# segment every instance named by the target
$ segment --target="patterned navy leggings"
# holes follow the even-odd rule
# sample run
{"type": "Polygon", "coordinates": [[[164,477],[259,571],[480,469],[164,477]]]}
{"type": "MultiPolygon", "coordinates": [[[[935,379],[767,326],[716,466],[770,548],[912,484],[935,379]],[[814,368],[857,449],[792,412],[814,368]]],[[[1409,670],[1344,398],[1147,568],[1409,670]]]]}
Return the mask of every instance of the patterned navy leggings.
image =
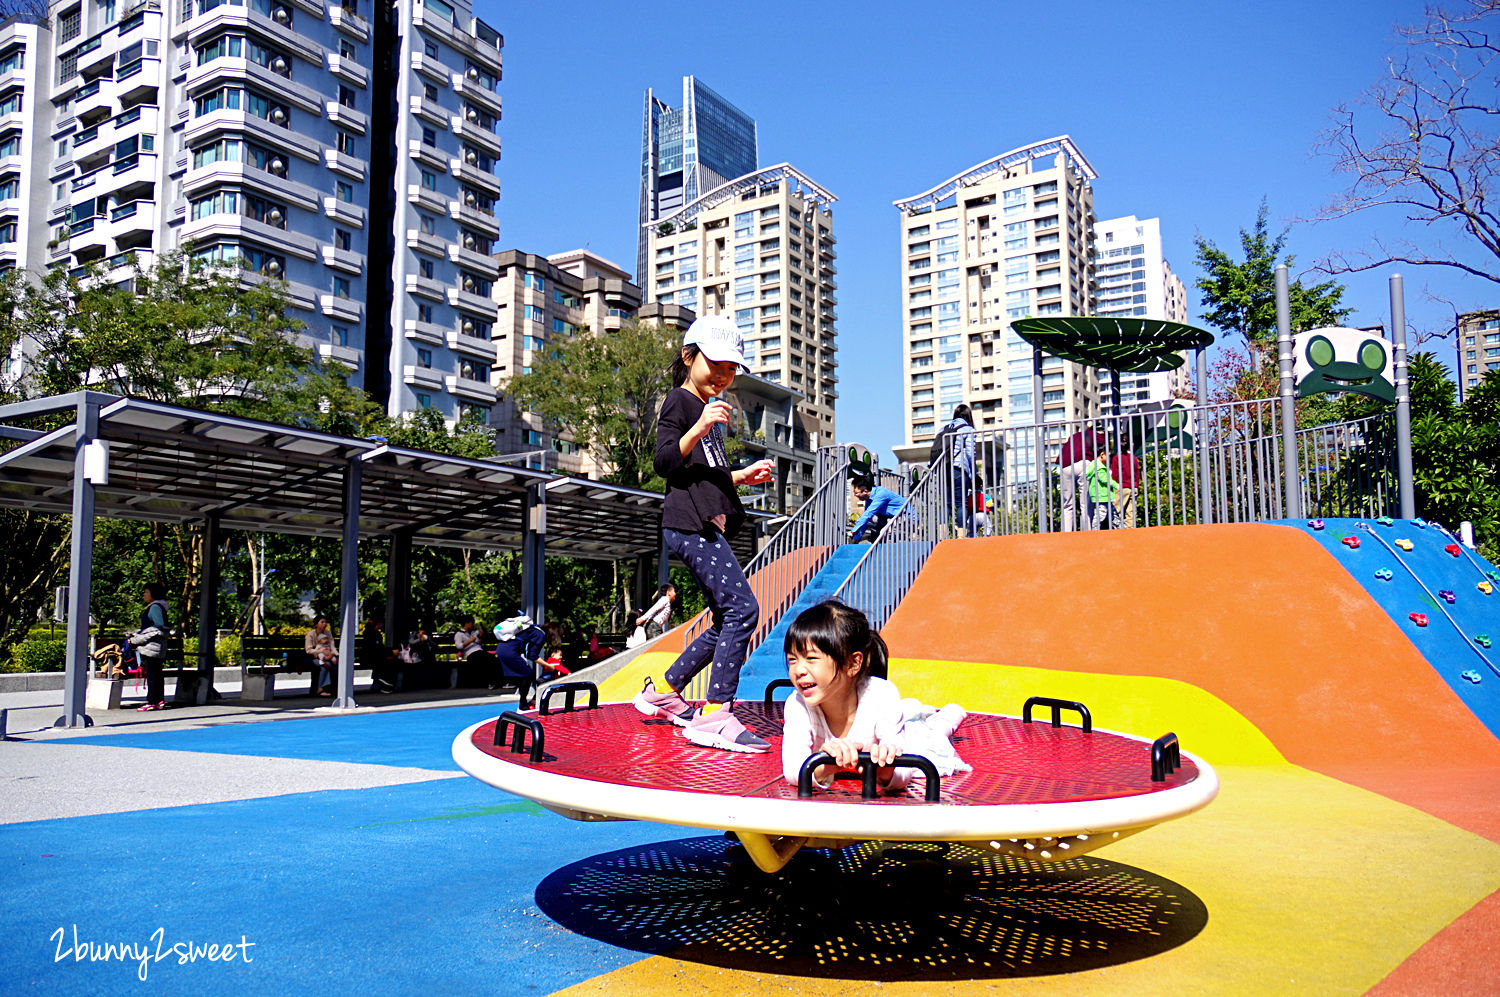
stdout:
{"type": "Polygon", "coordinates": [[[759,615],[758,603],[728,542],[717,530],[710,526],[701,533],[686,533],[665,528],[664,537],[668,548],[681,559],[704,590],[711,612],[711,626],[689,645],[668,670],[665,679],[674,689],[682,690],[703,668],[713,663],[706,699],[712,702],[730,702],[734,699],[749,640],[757,626],[759,615]]]}

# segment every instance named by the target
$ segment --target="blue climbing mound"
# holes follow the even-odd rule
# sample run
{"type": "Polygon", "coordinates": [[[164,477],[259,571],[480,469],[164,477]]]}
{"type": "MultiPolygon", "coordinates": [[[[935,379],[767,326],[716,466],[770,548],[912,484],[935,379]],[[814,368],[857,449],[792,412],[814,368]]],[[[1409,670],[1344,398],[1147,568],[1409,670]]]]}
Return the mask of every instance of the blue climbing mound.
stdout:
{"type": "MultiPolygon", "coordinates": [[[[868,545],[844,544],[834,551],[828,561],[810,581],[796,601],[748,659],[741,672],[738,693],[739,698],[759,699],[770,680],[787,677],[786,660],[783,650],[785,635],[795,617],[806,609],[830,598],[850,575],[863,555],[871,549],[868,545]]],[[[779,698],[786,696],[785,690],[779,698]]]]}
{"type": "Polygon", "coordinates": [[[1463,547],[1441,526],[1419,520],[1326,520],[1284,520],[1281,524],[1304,530],[1326,548],[1389,616],[1448,685],[1481,721],[1500,737],[1500,576],[1491,562],[1463,547]],[[1359,540],[1357,547],[1346,542],[1346,537],[1359,540]],[[1309,524],[1322,523],[1321,530],[1309,524]]]}

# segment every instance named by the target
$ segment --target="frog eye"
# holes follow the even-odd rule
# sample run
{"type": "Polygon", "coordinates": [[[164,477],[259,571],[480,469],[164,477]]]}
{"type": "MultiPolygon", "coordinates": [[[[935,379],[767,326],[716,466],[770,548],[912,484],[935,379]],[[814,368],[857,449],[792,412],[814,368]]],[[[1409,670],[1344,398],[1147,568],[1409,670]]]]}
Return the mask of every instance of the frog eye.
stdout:
{"type": "Polygon", "coordinates": [[[1319,335],[1313,337],[1308,341],[1305,352],[1308,361],[1312,366],[1322,368],[1334,361],[1335,351],[1333,344],[1327,337],[1319,335]]]}
{"type": "Polygon", "coordinates": [[[1384,347],[1379,341],[1371,339],[1361,344],[1358,355],[1360,365],[1373,372],[1380,372],[1386,365],[1386,352],[1384,347]]]}

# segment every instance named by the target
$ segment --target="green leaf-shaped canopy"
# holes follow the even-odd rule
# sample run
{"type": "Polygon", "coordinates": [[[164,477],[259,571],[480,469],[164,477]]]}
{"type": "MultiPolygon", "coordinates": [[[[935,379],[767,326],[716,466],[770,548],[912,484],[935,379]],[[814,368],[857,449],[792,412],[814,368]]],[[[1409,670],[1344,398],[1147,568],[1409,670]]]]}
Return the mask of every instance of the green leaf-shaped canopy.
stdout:
{"type": "Polygon", "coordinates": [[[1064,317],[1029,317],[1014,321],[1011,326],[1019,336],[1034,347],[1050,355],[1088,366],[1124,372],[1152,372],[1176,369],[1184,363],[1181,351],[1202,348],[1215,341],[1211,332],[1181,323],[1155,319],[1121,318],[1093,316],[1068,316],[1064,317]]]}

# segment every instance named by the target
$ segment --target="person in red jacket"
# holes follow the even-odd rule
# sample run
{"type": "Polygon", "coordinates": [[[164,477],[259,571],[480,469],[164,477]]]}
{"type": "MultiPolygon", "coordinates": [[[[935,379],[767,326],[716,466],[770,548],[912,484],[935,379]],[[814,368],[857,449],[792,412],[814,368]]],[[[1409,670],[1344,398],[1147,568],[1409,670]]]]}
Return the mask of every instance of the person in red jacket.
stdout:
{"type": "Polygon", "coordinates": [[[1111,456],[1109,462],[1111,476],[1119,484],[1119,490],[1115,500],[1115,507],[1120,519],[1120,525],[1124,528],[1131,528],[1135,526],[1136,497],[1140,473],[1140,463],[1138,458],[1129,452],[1123,452],[1111,456]]]}
{"type": "Polygon", "coordinates": [[[1060,480],[1061,527],[1063,532],[1071,532],[1076,528],[1078,504],[1083,506],[1082,524],[1084,529],[1091,528],[1092,515],[1086,477],[1089,463],[1105,445],[1107,439],[1097,428],[1076,432],[1063,443],[1059,456],[1060,480]]]}

